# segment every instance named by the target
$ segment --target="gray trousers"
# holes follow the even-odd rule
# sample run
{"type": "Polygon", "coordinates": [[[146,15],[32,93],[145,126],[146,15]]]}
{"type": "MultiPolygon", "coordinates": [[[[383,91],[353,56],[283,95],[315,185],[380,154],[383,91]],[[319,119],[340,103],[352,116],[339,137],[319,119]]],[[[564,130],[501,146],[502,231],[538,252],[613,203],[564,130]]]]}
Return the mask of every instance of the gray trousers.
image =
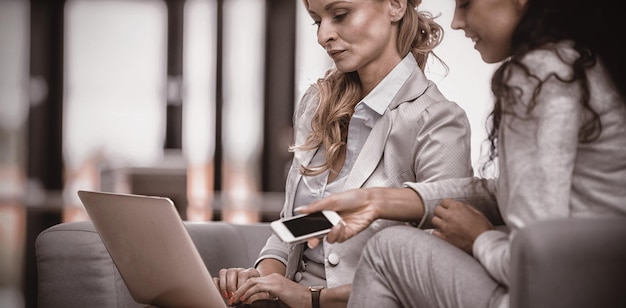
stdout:
{"type": "Polygon", "coordinates": [[[476,259],[450,244],[422,230],[406,226],[396,226],[382,230],[369,241],[360,260],[354,279],[348,306],[353,308],[372,307],[400,307],[431,308],[458,307],[477,308],[498,306],[506,298],[507,290],[493,279],[476,259]]]}

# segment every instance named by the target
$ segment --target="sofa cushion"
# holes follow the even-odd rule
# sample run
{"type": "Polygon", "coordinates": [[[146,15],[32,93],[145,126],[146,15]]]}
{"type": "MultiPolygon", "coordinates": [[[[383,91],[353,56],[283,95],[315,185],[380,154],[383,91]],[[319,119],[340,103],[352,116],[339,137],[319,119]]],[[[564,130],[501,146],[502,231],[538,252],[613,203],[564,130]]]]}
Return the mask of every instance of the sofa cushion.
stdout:
{"type": "Polygon", "coordinates": [[[35,246],[37,258],[38,292],[38,308],[93,307],[109,308],[126,307],[144,307],[132,299],[121,277],[93,226],[90,222],[77,222],[55,225],[45,230],[38,236],[35,246]]]}
{"type": "MultiPolygon", "coordinates": [[[[38,283],[38,307],[43,308],[100,307],[98,308],[145,307],[133,300],[99,236],[90,221],[57,224],[47,229],[38,235],[35,245],[37,259],[38,283]]],[[[216,276],[220,268],[237,267],[251,267],[270,233],[269,224],[265,223],[246,225],[238,225],[225,222],[183,222],[212,276],[216,276]]]]}

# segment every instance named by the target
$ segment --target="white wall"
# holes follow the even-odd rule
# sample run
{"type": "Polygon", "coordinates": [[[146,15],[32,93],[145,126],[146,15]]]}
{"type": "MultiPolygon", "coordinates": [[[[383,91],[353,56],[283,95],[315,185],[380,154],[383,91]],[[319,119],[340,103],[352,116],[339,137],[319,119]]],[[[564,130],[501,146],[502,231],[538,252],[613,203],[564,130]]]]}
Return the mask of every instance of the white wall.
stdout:
{"type": "MultiPolygon", "coordinates": [[[[484,63],[480,57],[478,51],[474,50],[472,41],[467,38],[462,30],[454,30],[450,27],[454,11],[455,1],[449,0],[444,1],[438,0],[423,0],[420,10],[430,11],[434,16],[440,16],[435,20],[444,27],[444,38],[442,43],[434,52],[447,64],[449,71],[446,75],[442,68],[434,65],[427,68],[426,75],[437,83],[443,94],[449,99],[456,102],[466,111],[472,130],[472,160],[475,170],[480,169],[481,159],[481,146],[487,137],[485,121],[493,106],[493,99],[490,88],[490,79],[497,65],[484,63]]],[[[489,148],[485,147],[484,152],[489,148]]]]}

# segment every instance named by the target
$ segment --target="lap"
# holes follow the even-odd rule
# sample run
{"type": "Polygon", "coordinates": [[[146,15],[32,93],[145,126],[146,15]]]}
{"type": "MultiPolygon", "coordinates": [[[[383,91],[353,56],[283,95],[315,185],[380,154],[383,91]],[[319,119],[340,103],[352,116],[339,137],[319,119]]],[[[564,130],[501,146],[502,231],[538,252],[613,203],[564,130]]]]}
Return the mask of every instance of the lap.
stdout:
{"type": "Polygon", "coordinates": [[[444,307],[488,307],[492,297],[497,296],[505,291],[488,273],[478,261],[463,251],[436,237],[422,230],[404,226],[386,228],[375,235],[367,245],[364,259],[362,263],[376,268],[376,272],[382,273],[386,280],[386,284],[397,299],[405,306],[417,307],[421,306],[444,307]]]}
{"type": "Polygon", "coordinates": [[[250,304],[243,304],[232,307],[234,308],[288,308],[288,306],[281,301],[279,300],[258,300],[250,304]]]}

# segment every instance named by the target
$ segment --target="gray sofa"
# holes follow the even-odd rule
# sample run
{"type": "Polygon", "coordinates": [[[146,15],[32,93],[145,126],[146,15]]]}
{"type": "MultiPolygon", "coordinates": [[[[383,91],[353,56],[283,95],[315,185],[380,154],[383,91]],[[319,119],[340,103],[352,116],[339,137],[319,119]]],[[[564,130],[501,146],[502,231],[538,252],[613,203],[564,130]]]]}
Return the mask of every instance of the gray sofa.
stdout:
{"type": "MultiPolygon", "coordinates": [[[[545,222],[529,227],[517,237],[512,249],[512,276],[510,295],[512,308],[529,308],[626,307],[626,218],[616,219],[573,219],[545,222]]],[[[76,222],[56,225],[43,231],[36,240],[36,248],[38,279],[38,308],[54,308],[93,307],[104,308],[145,307],[133,301],[99,237],[90,222],[76,222]]],[[[250,267],[270,232],[269,224],[239,225],[222,222],[190,223],[186,221],[185,225],[211,273],[216,273],[222,267],[250,267]]]]}
{"type": "MultiPolygon", "coordinates": [[[[99,236],[90,221],[81,222],[63,223],[50,227],[39,234],[35,243],[37,261],[38,293],[37,303],[39,308],[118,308],[145,307],[146,305],[136,303],[131,296],[99,236]]],[[[271,232],[268,223],[245,225],[232,224],[224,222],[185,222],[185,226],[211,274],[216,275],[221,268],[236,267],[250,267],[256,259],[258,253],[271,232]]]]}

